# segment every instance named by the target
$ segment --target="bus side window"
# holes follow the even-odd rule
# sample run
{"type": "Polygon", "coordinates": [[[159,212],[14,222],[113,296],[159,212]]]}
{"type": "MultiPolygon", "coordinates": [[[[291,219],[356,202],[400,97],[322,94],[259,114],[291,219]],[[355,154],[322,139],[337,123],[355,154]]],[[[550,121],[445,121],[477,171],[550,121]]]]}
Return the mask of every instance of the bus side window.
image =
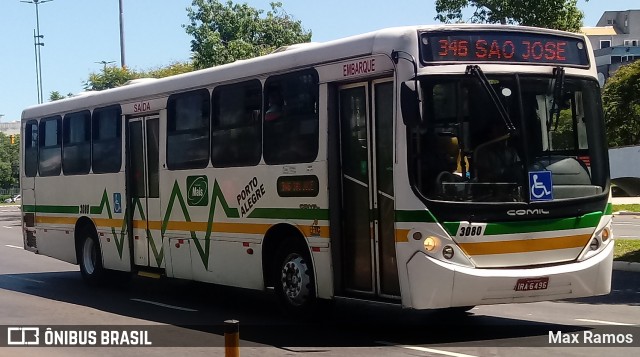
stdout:
{"type": "Polygon", "coordinates": [[[38,167],[38,122],[35,120],[31,120],[26,123],[24,134],[25,135],[24,142],[24,169],[26,177],[34,177],[37,175],[38,167]]]}
{"type": "Polygon", "coordinates": [[[81,112],[66,114],[63,120],[63,146],[62,167],[64,175],[89,174],[91,163],[91,116],[90,111],[86,110],[81,112]]]}
{"type": "Polygon", "coordinates": [[[249,166],[255,166],[260,162],[262,145],[261,138],[261,123],[258,119],[260,115],[261,101],[261,84],[259,80],[250,81],[216,87],[213,92],[212,114],[211,160],[214,167],[249,166]]]}
{"type": "Polygon", "coordinates": [[[60,116],[53,116],[41,120],[39,126],[39,170],[40,176],[59,176],[61,171],[62,145],[62,127],[61,122],[62,120],[60,116]]]}
{"type": "Polygon", "coordinates": [[[168,98],[167,138],[167,167],[172,170],[203,168],[207,166],[209,162],[210,140],[210,94],[206,88],[172,95],[168,98]]]}
{"type": "Polygon", "coordinates": [[[315,70],[305,70],[297,72],[289,73],[268,78],[265,85],[264,145],[264,159],[267,164],[300,163],[314,161],[317,155],[319,138],[318,107],[318,99],[319,91],[318,76],[315,70]]]}
{"type": "Polygon", "coordinates": [[[114,106],[99,108],[95,109],[92,114],[92,169],[93,173],[115,173],[120,171],[122,164],[122,126],[121,109],[119,105],[112,105],[114,106]]]}

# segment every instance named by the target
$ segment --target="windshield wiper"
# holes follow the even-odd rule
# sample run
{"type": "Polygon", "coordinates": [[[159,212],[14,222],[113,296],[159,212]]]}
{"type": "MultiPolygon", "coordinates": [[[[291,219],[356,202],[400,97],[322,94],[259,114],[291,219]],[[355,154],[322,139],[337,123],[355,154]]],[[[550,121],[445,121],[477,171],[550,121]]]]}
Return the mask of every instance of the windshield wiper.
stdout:
{"type": "Polygon", "coordinates": [[[559,66],[553,69],[554,80],[553,91],[552,104],[549,117],[552,122],[547,121],[547,131],[551,130],[551,124],[555,122],[553,131],[556,131],[559,123],[559,119],[561,108],[560,104],[562,100],[562,96],[564,91],[565,69],[559,66]],[[555,116],[555,121],[554,120],[554,114],[555,116]]]}
{"type": "Polygon", "coordinates": [[[495,90],[484,73],[478,65],[469,65],[466,69],[465,74],[470,74],[475,76],[478,80],[491,99],[494,105],[502,119],[507,129],[511,134],[515,132],[516,128],[511,120],[507,111],[495,90]]]}

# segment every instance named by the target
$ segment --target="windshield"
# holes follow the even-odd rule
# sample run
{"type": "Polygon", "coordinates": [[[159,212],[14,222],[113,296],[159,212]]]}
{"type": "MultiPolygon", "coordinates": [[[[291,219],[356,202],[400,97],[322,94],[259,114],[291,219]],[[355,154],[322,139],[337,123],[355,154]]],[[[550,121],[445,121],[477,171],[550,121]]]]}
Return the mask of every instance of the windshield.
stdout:
{"type": "Polygon", "coordinates": [[[417,189],[428,199],[443,201],[497,202],[524,202],[564,200],[597,195],[605,191],[608,180],[606,150],[599,89],[595,81],[565,76],[488,75],[484,83],[476,76],[468,75],[423,77],[420,82],[424,101],[424,122],[418,127],[410,128],[410,161],[417,189]],[[500,102],[506,111],[501,114],[500,102]],[[493,96],[488,85],[496,92],[493,96]]]}

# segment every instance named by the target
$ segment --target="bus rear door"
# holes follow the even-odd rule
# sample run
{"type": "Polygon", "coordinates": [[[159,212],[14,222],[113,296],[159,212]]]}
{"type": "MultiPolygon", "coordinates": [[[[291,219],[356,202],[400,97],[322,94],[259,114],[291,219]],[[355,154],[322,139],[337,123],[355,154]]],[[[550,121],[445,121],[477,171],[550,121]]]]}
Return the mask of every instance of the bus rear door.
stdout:
{"type": "Polygon", "coordinates": [[[133,264],[138,266],[165,267],[164,253],[162,248],[161,225],[161,210],[159,190],[159,115],[129,118],[127,125],[127,174],[128,186],[127,190],[128,200],[128,219],[129,234],[132,244],[133,264]]]}
{"type": "Polygon", "coordinates": [[[22,133],[21,145],[23,145],[22,156],[22,164],[20,168],[20,174],[21,180],[20,185],[21,203],[23,216],[24,242],[24,248],[28,250],[37,251],[37,244],[35,234],[36,203],[35,186],[38,167],[38,145],[39,141],[38,133],[39,125],[36,120],[29,120],[24,125],[22,133]]]}

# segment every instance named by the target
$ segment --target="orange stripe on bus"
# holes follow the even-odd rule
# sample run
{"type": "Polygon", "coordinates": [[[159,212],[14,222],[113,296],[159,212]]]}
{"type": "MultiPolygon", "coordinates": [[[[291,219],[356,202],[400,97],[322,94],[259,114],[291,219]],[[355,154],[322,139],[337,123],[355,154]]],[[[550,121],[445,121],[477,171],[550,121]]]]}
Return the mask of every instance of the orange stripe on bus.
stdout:
{"type": "MultiPolygon", "coordinates": [[[[265,234],[272,225],[266,224],[232,223],[214,222],[212,226],[212,231],[220,233],[259,234],[265,234]]],[[[208,227],[208,222],[199,222],[169,221],[165,230],[176,231],[183,231],[206,232],[208,227]]],[[[77,221],[77,217],[36,216],[36,222],[46,224],[65,224],[74,225],[77,221]]],[[[93,218],[95,225],[101,227],[121,228],[123,223],[122,219],[93,218]]],[[[162,226],[162,221],[148,221],[148,229],[153,230],[161,230],[162,226]]],[[[140,229],[147,229],[147,221],[141,220],[133,220],[133,228],[140,229]]],[[[319,236],[323,238],[329,238],[329,226],[320,226],[319,236]]],[[[298,226],[307,237],[313,237],[310,226],[298,226]]]]}
{"type": "Polygon", "coordinates": [[[59,224],[69,224],[73,225],[77,222],[77,218],[69,217],[44,216],[40,216],[36,216],[36,220],[34,220],[38,223],[59,224]]]}
{"type": "Polygon", "coordinates": [[[577,235],[561,237],[506,241],[466,243],[459,243],[459,246],[468,254],[472,256],[477,255],[503,254],[516,253],[523,253],[550,250],[577,248],[583,248],[586,244],[592,235],[587,234],[583,235],[577,235]]]}
{"type": "Polygon", "coordinates": [[[123,223],[123,219],[111,219],[97,218],[93,218],[94,224],[99,227],[121,228],[123,223]]]}
{"type": "MultiPolygon", "coordinates": [[[[173,221],[169,221],[167,224],[166,230],[177,231],[190,231],[207,232],[207,222],[195,222],[173,221]]],[[[153,228],[156,229],[161,229],[159,228],[153,228]]]]}
{"type": "MultiPolygon", "coordinates": [[[[212,225],[212,231],[216,232],[235,233],[260,234],[264,234],[272,226],[267,224],[230,223],[214,222],[212,225]]],[[[195,222],[173,221],[169,221],[167,225],[167,230],[176,231],[193,231],[206,232],[208,227],[208,222],[195,222]]],[[[153,228],[158,230],[159,228],[153,228]]]]}
{"type": "Polygon", "coordinates": [[[410,230],[406,229],[396,229],[396,233],[395,240],[397,242],[408,242],[408,235],[410,230]]]}
{"type": "MultiPolygon", "coordinates": [[[[214,222],[212,226],[212,232],[227,233],[252,234],[265,234],[272,225],[268,224],[231,223],[218,222],[214,222]]],[[[208,222],[203,222],[168,221],[166,230],[175,231],[189,231],[206,232],[208,228],[208,222]]],[[[329,237],[329,226],[320,226],[320,237],[327,238],[329,237]]],[[[149,228],[158,230],[161,229],[161,221],[149,221],[149,228]]],[[[311,227],[307,226],[302,226],[303,233],[309,238],[311,235],[311,227]]],[[[136,226],[136,222],[139,222],[140,227],[136,228],[144,228],[144,221],[134,221],[134,227],[136,226]]]]}

